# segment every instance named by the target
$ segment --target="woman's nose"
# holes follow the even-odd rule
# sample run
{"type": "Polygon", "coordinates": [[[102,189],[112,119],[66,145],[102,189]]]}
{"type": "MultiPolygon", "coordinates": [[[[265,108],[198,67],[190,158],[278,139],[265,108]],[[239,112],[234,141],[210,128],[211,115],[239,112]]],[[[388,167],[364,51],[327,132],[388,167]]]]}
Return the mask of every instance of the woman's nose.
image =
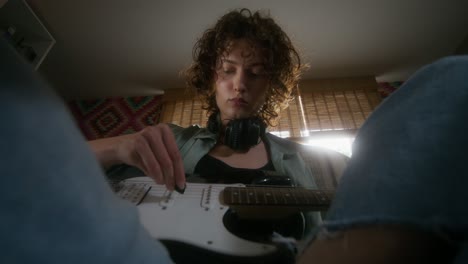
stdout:
{"type": "Polygon", "coordinates": [[[239,72],[236,77],[234,81],[234,90],[240,93],[245,91],[247,87],[246,84],[246,74],[242,72],[239,72]]]}

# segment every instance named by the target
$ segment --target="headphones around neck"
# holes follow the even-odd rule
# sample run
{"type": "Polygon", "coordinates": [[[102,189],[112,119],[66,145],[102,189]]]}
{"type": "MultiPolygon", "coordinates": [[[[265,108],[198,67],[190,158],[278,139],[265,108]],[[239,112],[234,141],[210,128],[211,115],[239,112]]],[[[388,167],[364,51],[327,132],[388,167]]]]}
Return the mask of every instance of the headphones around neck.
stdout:
{"type": "Polygon", "coordinates": [[[266,125],[261,118],[257,117],[253,117],[242,119],[234,119],[229,121],[225,128],[225,131],[221,131],[222,127],[222,123],[219,112],[210,115],[207,124],[207,129],[211,132],[218,135],[222,132],[224,132],[223,144],[229,147],[234,150],[242,150],[244,151],[258,144],[259,144],[261,137],[265,136],[266,130],[266,125]]]}

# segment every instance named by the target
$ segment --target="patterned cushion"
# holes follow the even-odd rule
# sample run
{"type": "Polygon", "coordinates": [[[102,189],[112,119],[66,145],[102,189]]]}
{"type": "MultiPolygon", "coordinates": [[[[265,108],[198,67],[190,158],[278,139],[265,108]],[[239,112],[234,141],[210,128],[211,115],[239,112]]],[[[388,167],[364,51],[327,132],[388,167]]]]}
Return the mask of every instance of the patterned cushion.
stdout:
{"type": "Polygon", "coordinates": [[[68,106],[84,136],[89,140],[120,135],[138,131],[149,125],[157,124],[159,122],[161,110],[162,94],[155,96],[123,97],[114,97],[91,100],[76,100],[67,102],[68,106]]]}

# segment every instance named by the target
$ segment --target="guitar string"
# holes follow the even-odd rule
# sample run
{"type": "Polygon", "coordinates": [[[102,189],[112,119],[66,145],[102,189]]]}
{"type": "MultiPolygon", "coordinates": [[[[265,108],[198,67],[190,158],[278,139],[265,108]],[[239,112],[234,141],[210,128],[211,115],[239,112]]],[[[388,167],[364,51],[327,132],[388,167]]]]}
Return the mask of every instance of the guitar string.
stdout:
{"type": "MultiPolygon", "coordinates": [[[[315,189],[311,187],[306,187],[298,186],[300,187],[282,186],[257,185],[246,185],[238,186],[229,184],[197,183],[188,183],[186,184],[192,188],[194,187],[207,188],[207,186],[215,186],[215,188],[221,188],[223,189],[227,187],[242,188],[264,188],[281,189],[302,190],[322,192],[334,192],[334,190],[328,189],[315,189]]],[[[120,183],[124,182],[125,183],[139,183],[148,184],[153,187],[155,188],[164,187],[165,185],[156,184],[151,180],[125,180],[120,182],[120,183]]]]}
{"type": "MultiPolygon", "coordinates": [[[[183,199],[193,199],[200,200],[200,192],[207,189],[207,185],[211,187],[213,195],[218,195],[227,187],[232,187],[241,192],[246,192],[253,191],[255,197],[250,197],[246,195],[243,200],[240,196],[240,202],[245,199],[247,203],[250,203],[250,199],[254,199],[257,204],[259,200],[259,198],[256,191],[260,188],[266,192],[271,191],[273,194],[274,203],[278,204],[277,198],[279,199],[283,198],[284,202],[290,204],[285,196],[281,191],[285,189],[294,191],[294,193],[287,193],[286,196],[293,198],[296,204],[302,204],[298,199],[298,195],[303,197],[300,199],[305,199],[305,204],[309,204],[309,198],[314,198],[311,200],[324,200],[319,198],[313,193],[307,193],[308,191],[327,192],[326,190],[310,190],[310,189],[285,186],[267,186],[269,187],[261,186],[245,186],[220,185],[188,183],[189,188],[186,193],[182,196],[179,194],[174,192],[170,193],[164,187],[164,185],[155,184],[152,180],[149,179],[137,180],[124,181],[124,183],[142,184],[149,185],[152,187],[149,192],[153,195],[166,198],[172,195],[172,199],[182,199],[178,197],[183,197],[183,199]],[[277,197],[278,193],[283,194],[277,197]]],[[[264,204],[268,204],[267,199],[264,192],[263,195],[264,204]]]]}
{"type": "MultiPolygon", "coordinates": [[[[242,187],[236,186],[223,185],[219,186],[214,186],[212,193],[219,193],[227,187],[232,187],[240,191],[246,192],[253,191],[258,198],[257,191],[261,188],[265,192],[271,192],[275,195],[281,194],[280,196],[285,196],[283,192],[280,191],[286,189],[294,192],[291,193],[287,192],[286,196],[290,197],[290,196],[297,201],[299,195],[300,196],[307,200],[311,198],[315,198],[315,200],[319,200],[313,192],[321,192],[327,194],[327,191],[321,190],[310,190],[302,188],[286,187],[267,187],[263,186],[259,187],[242,187]]],[[[162,196],[168,196],[171,194],[164,187],[164,185],[159,185],[155,184],[150,180],[133,180],[125,182],[128,183],[151,185],[152,189],[150,192],[154,195],[156,194],[162,196]]],[[[196,198],[198,198],[200,192],[208,188],[206,185],[201,186],[201,184],[189,184],[189,188],[190,187],[184,195],[188,198],[191,196],[191,192],[195,192],[196,198]]],[[[173,194],[178,196],[179,194],[173,192],[173,194]]]]}

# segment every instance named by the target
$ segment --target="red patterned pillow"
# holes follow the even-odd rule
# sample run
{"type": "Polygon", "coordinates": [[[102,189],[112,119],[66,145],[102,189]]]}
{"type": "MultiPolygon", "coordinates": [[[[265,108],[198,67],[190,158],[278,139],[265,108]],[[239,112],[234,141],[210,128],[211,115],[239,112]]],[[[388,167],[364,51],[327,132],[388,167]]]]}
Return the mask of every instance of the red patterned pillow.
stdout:
{"type": "Polygon", "coordinates": [[[123,97],[113,97],[101,99],[89,100],[80,100],[70,101],[67,103],[72,114],[75,118],[78,125],[85,137],[89,140],[106,137],[121,135],[138,131],[149,125],[157,124],[159,122],[161,110],[162,94],[155,96],[123,97]]]}

